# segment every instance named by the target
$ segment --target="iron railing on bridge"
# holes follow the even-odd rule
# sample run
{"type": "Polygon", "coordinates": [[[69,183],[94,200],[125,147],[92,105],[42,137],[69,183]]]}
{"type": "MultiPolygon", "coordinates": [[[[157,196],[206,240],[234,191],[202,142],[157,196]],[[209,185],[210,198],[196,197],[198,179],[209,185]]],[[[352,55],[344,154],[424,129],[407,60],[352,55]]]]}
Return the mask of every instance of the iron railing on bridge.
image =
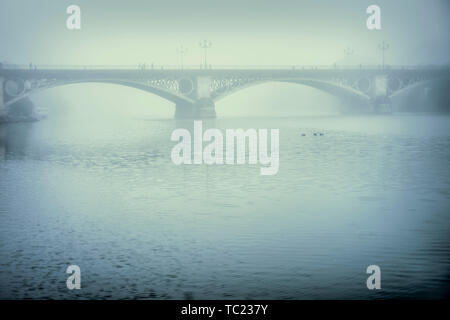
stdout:
{"type": "MultiPolygon", "coordinates": [[[[211,65],[206,68],[200,65],[187,65],[182,68],[178,65],[92,65],[33,65],[0,64],[0,69],[11,70],[141,70],[145,71],[154,70],[237,70],[382,70],[384,68],[381,65],[308,65],[211,65]]],[[[440,65],[385,65],[384,70],[411,70],[450,69],[450,65],[438,66],[440,65]]]]}
{"type": "MultiPolygon", "coordinates": [[[[34,70],[34,69],[45,70],[147,70],[206,70],[204,69],[213,70],[334,70],[338,69],[345,70],[380,70],[384,68],[380,65],[296,65],[211,65],[206,68],[200,65],[187,65],[182,68],[178,65],[142,65],[144,64],[136,65],[32,65],[3,64],[5,65],[0,65],[0,68],[7,69],[34,70]]],[[[440,69],[450,69],[449,65],[442,66],[436,65],[385,65],[384,70],[397,70],[440,69]]]]}

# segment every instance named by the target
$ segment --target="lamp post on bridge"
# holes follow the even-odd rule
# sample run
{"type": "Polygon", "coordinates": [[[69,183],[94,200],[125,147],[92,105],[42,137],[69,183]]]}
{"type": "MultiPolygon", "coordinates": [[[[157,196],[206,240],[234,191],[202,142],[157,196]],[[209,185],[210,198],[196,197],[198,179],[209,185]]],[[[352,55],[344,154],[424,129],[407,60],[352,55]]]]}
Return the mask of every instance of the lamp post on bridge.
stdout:
{"type": "Polygon", "coordinates": [[[350,56],[350,55],[354,54],[354,50],[349,47],[347,47],[344,51],[344,52],[346,56],[350,56]]]}
{"type": "Polygon", "coordinates": [[[386,68],[385,67],[385,51],[389,48],[389,44],[383,40],[382,43],[379,44],[378,47],[382,52],[382,69],[386,68]]]}
{"type": "Polygon", "coordinates": [[[352,55],[354,54],[354,50],[349,47],[348,46],[345,50],[344,48],[344,53],[347,58],[348,58],[352,55]]]}
{"type": "Polygon", "coordinates": [[[199,46],[204,49],[204,66],[206,70],[207,68],[207,49],[209,49],[212,45],[211,41],[203,40],[204,41],[200,41],[199,46]]]}
{"type": "Polygon", "coordinates": [[[349,47],[348,46],[345,50],[344,48],[344,52],[347,57],[349,57],[349,56],[354,54],[354,50],[349,47]]]}
{"type": "Polygon", "coordinates": [[[181,69],[182,71],[184,66],[183,62],[183,58],[185,54],[186,54],[188,50],[182,46],[179,48],[177,48],[177,53],[180,54],[181,69]]]}

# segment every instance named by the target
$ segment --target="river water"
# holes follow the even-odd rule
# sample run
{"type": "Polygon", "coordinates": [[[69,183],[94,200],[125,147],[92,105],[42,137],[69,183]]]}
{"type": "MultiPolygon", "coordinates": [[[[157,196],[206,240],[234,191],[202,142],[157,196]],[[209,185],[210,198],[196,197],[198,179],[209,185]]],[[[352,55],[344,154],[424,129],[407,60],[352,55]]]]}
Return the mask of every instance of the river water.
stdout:
{"type": "Polygon", "coordinates": [[[450,255],[450,116],[396,114],[386,115],[271,118],[228,118],[205,121],[203,125],[218,128],[280,128],[280,169],[276,176],[260,176],[259,165],[173,165],[170,156],[171,147],[170,135],[175,128],[192,127],[192,121],[183,121],[136,118],[106,121],[79,121],[62,116],[31,123],[8,124],[0,126],[0,299],[32,298],[97,299],[321,299],[442,298],[449,296],[450,255]],[[66,289],[66,268],[73,263],[81,268],[81,290],[66,289]],[[381,268],[381,290],[368,290],[366,268],[375,264],[381,268]]]}

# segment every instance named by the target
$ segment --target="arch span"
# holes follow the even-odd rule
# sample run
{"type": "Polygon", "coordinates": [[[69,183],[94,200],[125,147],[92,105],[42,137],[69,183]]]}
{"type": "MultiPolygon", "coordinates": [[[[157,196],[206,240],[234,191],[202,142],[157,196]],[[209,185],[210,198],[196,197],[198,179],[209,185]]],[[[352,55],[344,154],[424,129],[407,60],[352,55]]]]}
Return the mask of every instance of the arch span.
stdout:
{"type": "Polygon", "coordinates": [[[87,83],[100,83],[113,84],[125,86],[130,87],[151,93],[161,97],[174,103],[182,105],[185,104],[193,104],[196,102],[191,99],[176,93],[160,88],[149,86],[143,83],[132,81],[128,81],[113,79],[91,79],[87,80],[61,81],[56,82],[29,90],[19,96],[10,99],[3,104],[7,107],[22,99],[23,99],[37,92],[52,88],[68,85],[74,84],[87,83]]]}
{"type": "Polygon", "coordinates": [[[445,77],[441,78],[429,79],[419,81],[414,83],[410,85],[407,85],[393,92],[390,96],[391,98],[395,98],[395,97],[405,93],[407,93],[411,90],[418,89],[416,88],[424,87],[428,85],[432,85],[443,81],[449,81],[450,77],[445,77]]]}
{"type": "Polygon", "coordinates": [[[335,83],[326,81],[311,79],[273,79],[268,80],[261,80],[250,82],[227,91],[213,95],[213,100],[216,102],[226,97],[244,89],[266,83],[274,82],[291,83],[296,84],[303,85],[315,88],[341,98],[350,99],[359,102],[366,102],[370,101],[370,97],[366,94],[353,88],[346,86],[341,86],[335,83]]]}

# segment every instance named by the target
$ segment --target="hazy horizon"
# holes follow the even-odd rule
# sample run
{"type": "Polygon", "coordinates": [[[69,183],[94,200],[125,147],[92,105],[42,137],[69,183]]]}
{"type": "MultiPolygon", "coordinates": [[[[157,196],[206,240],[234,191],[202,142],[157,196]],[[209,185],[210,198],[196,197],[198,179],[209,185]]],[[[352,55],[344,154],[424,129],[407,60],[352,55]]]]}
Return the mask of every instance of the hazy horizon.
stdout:
{"type": "MultiPolygon", "coordinates": [[[[207,299],[237,301],[323,299],[444,299],[450,297],[450,168],[450,0],[397,0],[280,0],[171,1],[135,0],[0,0],[0,253],[0,299],[102,299],[190,300],[207,299]],[[206,70],[183,70],[178,48],[188,48],[183,64],[199,69],[205,56],[199,41],[211,41],[206,70]],[[368,30],[366,9],[372,4],[381,7],[381,30],[368,30]],[[81,7],[81,30],[69,30],[66,24],[70,4],[81,7]],[[261,66],[250,70],[217,70],[222,66],[251,66],[261,66]],[[117,66],[129,66],[131,70],[110,70],[117,66]],[[301,65],[327,67],[302,69],[301,65]],[[77,71],[63,68],[78,65],[77,71]],[[44,70],[48,64],[57,70],[44,70]]],[[[219,302],[219,316],[234,317],[219,302]]],[[[178,317],[191,317],[177,308],[178,317]]],[[[166,318],[175,318],[166,306],[166,318]]],[[[275,307],[266,314],[277,317],[275,307]]]]}
{"type": "Polygon", "coordinates": [[[450,3],[444,0],[434,1],[355,1],[342,0],[339,5],[328,5],[327,1],[292,1],[270,2],[233,0],[225,2],[192,1],[188,3],[178,0],[167,3],[152,1],[74,1],[40,1],[18,0],[14,1],[0,1],[0,36],[3,43],[0,61],[24,65],[31,63],[39,65],[134,65],[141,63],[171,65],[178,65],[180,59],[176,49],[182,45],[189,50],[184,59],[186,65],[200,65],[204,56],[198,41],[205,39],[212,41],[212,46],[208,53],[208,63],[215,65],[289,65],[300,64],[331,65],[335,63],[348,64],[381,64],[381,54],[377,46],[383,39],[391,45],[386,52],[386,64],[449,64],[450,40],[447,33],[450,28],[450,3]],[[366,7],[375,3],[381,7],[382,30],[373,31],[366,29],[366,7]],[[73,3],[81,7],[81,30],[67,30],[66,25],[66,8],[73,3]],[[355,52],[347,58],[343,50],[349,47],[355,52]]]}

